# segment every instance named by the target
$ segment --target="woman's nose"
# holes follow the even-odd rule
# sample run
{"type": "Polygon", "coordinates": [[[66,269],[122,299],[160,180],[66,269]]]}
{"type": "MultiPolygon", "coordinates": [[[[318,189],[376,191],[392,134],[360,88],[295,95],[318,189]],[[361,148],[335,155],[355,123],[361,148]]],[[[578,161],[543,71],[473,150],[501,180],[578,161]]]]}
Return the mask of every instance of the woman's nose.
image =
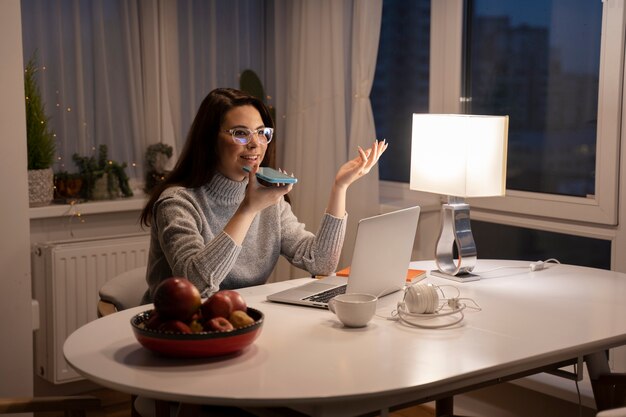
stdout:
{"type": "Polygon", "coordinates": [[[260,140],[258,134],[255,132],[254,132],[250,134],[249,141],[247,145],[248,148],[255,148],[259,146],[260,144],[260,140]]]}

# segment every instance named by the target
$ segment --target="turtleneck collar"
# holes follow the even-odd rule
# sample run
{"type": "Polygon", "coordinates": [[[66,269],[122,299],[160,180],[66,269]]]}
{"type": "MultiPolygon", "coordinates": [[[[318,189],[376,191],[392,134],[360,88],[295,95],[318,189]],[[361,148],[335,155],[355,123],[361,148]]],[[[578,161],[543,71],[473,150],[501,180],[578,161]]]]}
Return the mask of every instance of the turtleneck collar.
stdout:
{"type": "Polygon", "coordinates": [[[210,182],[205,187],[208,193],[211,197],[215,201],[221,204],[230,205],[238,204],[243,200],[248,182],[248,178],[246,178],[242,181],[235,181],[228,178],[217,171],[210,182]]]}

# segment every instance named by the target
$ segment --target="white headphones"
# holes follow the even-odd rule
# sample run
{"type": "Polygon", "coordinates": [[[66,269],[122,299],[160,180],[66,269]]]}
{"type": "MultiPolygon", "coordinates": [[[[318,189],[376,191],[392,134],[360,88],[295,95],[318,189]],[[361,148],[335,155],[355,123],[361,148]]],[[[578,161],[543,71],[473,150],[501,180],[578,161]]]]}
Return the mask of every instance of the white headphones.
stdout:
{"type": "Polygon", "coordinates": [[[436,287],[431,284],[418,284],[420,283],[410,286],[406,289],[403,302],[406,306],[407,310],[412,313],[423,314],[430,314],[435,313],[439,306],[439,298],[436,287]]]}
{"type": "Polygon", "coordinates": [[[417,327],[430,328],[438,328],[449,327],[458,324],[463,320],[464,316],[463,310],[467,307],[465,304],[460,302],[458,296],[460,292],[457,287],[452,286],[457,290],[457,297],[446,299],[445,297],[440,300],[438,292],[444,295],[441,287],[431,284],[417,283],[407,287],[402,301],[398,303],[396,312],[399,319],[402,323],[417,327]],[[453,320],[447,320],[443,323],[433,324],[427,324],[426,320],[456,315],[458,317],[451,317],[453,320]]]}

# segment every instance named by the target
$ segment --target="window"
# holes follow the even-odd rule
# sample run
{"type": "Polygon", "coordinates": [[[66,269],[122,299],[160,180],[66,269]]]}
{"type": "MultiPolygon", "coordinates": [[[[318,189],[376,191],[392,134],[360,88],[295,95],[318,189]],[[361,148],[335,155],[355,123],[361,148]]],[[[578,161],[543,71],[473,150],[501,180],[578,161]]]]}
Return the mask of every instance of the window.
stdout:
{"type": "MultiPolygon", "coordinates": [[[[619,0],[533,0],[526,2],[511,0],[431,0],[428,21],[430,40],[422,47],[429,47],[429,54],[409,70],[401,71],[384,59],[391,54],[418,54],[408,42],[389,42],[389,31],[404,30],[388,23],[391,8],[424,6],[410,1],[408,6],[389,0],[384,0],[381,39],[376,78],[371,99],[379,137],[386,136],[398,152],[381,160],[381,196],[385,202],[416,202],[427,208],[439,201],[436,195],[408,190],[410,134],[393,134],[382,114],[394,115],[408,126],[413,112],[427,111],[422,107],[402,105],[401,100],[394,100],[394,93],[424,99],[412,83],[428,71],[428,111],[434,113],[508,114],[510,118],[507,188],[506,197],[469,199],[480,257],[535,257],[548,241],[553,248],[575,251],[578,245],[598,254],[597,259],[570,262],[603,267],[621,265],[615,254],[623,238],[617,225],[619,164],[623,100],[625,24],[624,2],[619,0]],[[529,246],[497,254],[503,236],[524,240],[529,246]],[[392,78],[394,90],[386,91],[383,77],[392,78]],[[422,68],[428,59],[428,70],[422,68]]],[[[546,257],[557,257],[546,250],[546,257]]],[[[395,13],[410,15],[406,10],[395,13]]]]}
{"type": "Polygon", "coordinates": [[[595,195],[595,173],[602,6],[600,1],[576,0],[535,0],[522,2],[494,0],[473,0],[468,3],[466,42],[465,90],[470,114],[505,114],[510,116],[507,189],[584,197],[595,195]]]}
{"type": "MultiPolygon", "coordinates": [[[[510,114],[507,196],[503,198],[471,199],[472,207],[493,211],[604,225],[617,225],[617,196],[624,48],[624,3],[616,0],[597,1],[537,0],[522,2],[511,0],[442,0],[430,2],[430,10],[420,2],[399,2],[387,0],[383,4],[383,21],[376,76],[371,96],[378,137],[387,137],[391,145],[388,156],[381,161],[380,180],[408,183],[411,113],[426,111],[423,105],[426,88],[416,87],[428,73],[428,111],[432,113],[510,114]],[[430,40],[423,43],[393,41],[393,34],[398,30],[419,32],[417,20],[411,25],[403,24],[399,16],[414,15],[422,11],[423,25],[428,25],[430,40]],[[419,62],[409,66],[396,63],[390,58],[394,54],[398,56],[420,56],[419,62]],[[413,102],[407,104],[404,97],[411,97],[413,102]],[[393,15],[399,20],[391,24],[393,15]]],[[[384,188],[398,190],[397,184],[383,183],[382,194],[394,198],[384,188]]]]}
{"type": "Polygon", "coordinates": [[[565,234],[521,227],[504,225],[472,220],[472,231],[480,257],[486,259],[515,259],[532,261],[545,260],[554,258],[563,263],[605,269],[611,269],[611,241],[607,239],[602,239],[565,234]]]}
{"type": "Polygon", "coordinates": [[[515,1],[470,0],[467,4],[464,23],[467,29],[464,43],[459,40],[444,40],[451,45],[465,44],[465,63],[445,76],[465,78],[464,90],[460,88],[457,97],[466,96],[470,104],[464,111],[507,112],[511,115],[507,194],[505,198],[472,200],[472,206],[505,212],[608,225],[617,225],[617,196],[620,123],[624,15],[622,2],[611,0],[599,2],[557,0],[525,2],[525,8],[517,10],[515,1]],[[500,74],[491,80],[498,88],[486,90],[486,80],[491,76],[490,71],[500,74]],[[481,38],[483,43],[490,42],[488,49],[479,43],[481,38]],[[532,69],[527,62],[534,62],[532,69]],[[583,32],[585,39],[578,38],[583,32]]]}
{"type": "Polygon", "coordinates": [[[380,178],[384,180],[407,182],[409,177],[410,159],[411,113],[428,113],[429,87],[430,21],[430,0],[417,0],[408,2],[404,0],[384,0],[376,73],[370,96],[375,120],[377,138],[386,138],[391,145],[386,152],[385,158],[380,159],[380,178]]]}

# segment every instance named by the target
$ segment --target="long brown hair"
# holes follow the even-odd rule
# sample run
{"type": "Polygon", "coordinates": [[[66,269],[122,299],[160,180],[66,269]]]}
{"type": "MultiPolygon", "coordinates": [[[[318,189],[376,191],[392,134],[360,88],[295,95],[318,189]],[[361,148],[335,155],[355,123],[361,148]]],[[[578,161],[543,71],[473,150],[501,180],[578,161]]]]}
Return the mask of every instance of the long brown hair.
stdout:
{"type": "MultiPolygon", "coordinates": [[[[227,112],[236,107],[247,105],[252,105],[258,110],[265,126],[274,128],[274,124],[268,109],[262,101],[242,91],[230,88],[219,88],[210,92],[202,102],[192,124],[183,150],[174,168],[167,176],[153,191],[141,214],[140,221],[142,225],[149,226],[152,217],[154,204],[164,190],[172,186],[181,186],[189,188],[199,187],[209,182],[216,173],[218,160],[217,145],[218,136],[222,123],[227,112]]],[[[261,166],[273,166],[275,159],[275,141],[271,141],[268,146],[261,166]]]]}

